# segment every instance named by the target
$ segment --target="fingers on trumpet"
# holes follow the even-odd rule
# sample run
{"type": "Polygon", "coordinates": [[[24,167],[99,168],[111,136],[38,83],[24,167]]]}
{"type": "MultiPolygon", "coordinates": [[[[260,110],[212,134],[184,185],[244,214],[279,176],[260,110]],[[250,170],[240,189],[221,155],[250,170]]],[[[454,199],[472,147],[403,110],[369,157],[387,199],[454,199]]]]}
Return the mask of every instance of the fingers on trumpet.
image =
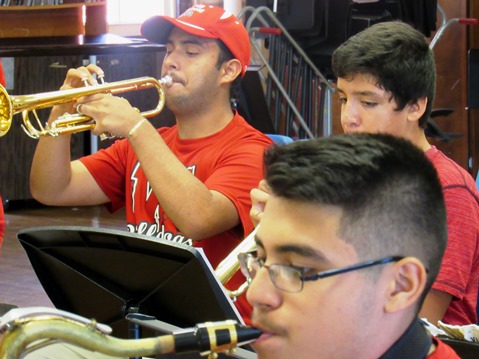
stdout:
{"type": "Polygon", "coordinates": [[[252,221],[254,226],[256,227],[259,223],[263,214],[262,208],[259,208],[255,206],[251,206],[253,207],[250,210],[250,217],[252,221]]]}
{"type": "Polygon", "coordinates": [[[252,202],[252,206],[250,210],[250,216],[255,226],[258,224],[263,214],[264,209],[267,201],[269,197],[269,193],[257,188],[251,190],[250,195],[252,202]]]}
{"type": "Polygon", "coordinates": [[[95,85],[99,83],[103,83],[104,73],[102,69],[94,64],[89,65],[76,68],[69,69],[63,85],[60,90],[63,90],[71,88],[86,87],[95,85]]]}

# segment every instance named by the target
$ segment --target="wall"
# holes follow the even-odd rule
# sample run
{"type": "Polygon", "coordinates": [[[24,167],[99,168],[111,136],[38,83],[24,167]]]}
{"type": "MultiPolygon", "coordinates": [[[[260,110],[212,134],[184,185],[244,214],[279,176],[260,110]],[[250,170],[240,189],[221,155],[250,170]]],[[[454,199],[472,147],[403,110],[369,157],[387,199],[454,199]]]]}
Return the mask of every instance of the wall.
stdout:
{"type": "MultiPolygon", "coordinates": [[[[479,109],[470,109],[469,112],[469,152],[472,158],[472,171],[473,177],[477,175],[479,168],[479,109]]],[[[469,39],[471,48],[479,48],[479,25],[471,27],[469,39]]],[[[469,0],[469,13],[471,17],[479,18],[479,0],[469,0]]],[[[479,79],[469,79],[473,81],[478,81],[479,79]]]]}
{"type": "MultiPolygon", "coordinates": [[[[448,133],[462,134],[462,136],[452,139],[450,143],[431,141],[439,148],[463,167],[469,170],[469,135],[467,101],[467,58],[469,26],[456,23],[447,28],[442,36],[434,47],[437,71],[437,94],[434,109],[449,108],[455,110],[451,115],[434,119],[441,129],[448,133]]],[[[467,17],[467,0],[439,0],[447,19],[467,17]]],[[[441,19],[438,15],[438,25],[441,19]]]]}

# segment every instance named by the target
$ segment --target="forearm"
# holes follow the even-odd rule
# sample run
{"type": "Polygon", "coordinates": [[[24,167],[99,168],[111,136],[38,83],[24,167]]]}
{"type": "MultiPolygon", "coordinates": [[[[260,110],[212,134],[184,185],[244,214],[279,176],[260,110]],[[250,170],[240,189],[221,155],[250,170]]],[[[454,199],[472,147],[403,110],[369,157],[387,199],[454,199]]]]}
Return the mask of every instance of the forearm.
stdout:
{"type": "Polygon", "coordinates": [[[52,205],[61,203],[56,202],[60,199],[59,195],[68,185],[71,175],[70,150],[69,136],[64,136],[64,138],[44,138],[39,141],[32,162],[30,178],[30,188],[32,197],[43,203],[52,205]]]}
{"type": "Polygon", "coordinates": [[[425,318],[432,324],[437,325],[438,320],[442,320],[445,314],[452,299],[452,295],[448,294],[448,293],[433,289],[431,289],[426,297],[422,307],[419,314],[420,317],[425,318]]]}
{"type": "MultiPolygon", "coordinates": [[[[48,204],[53,204],[58,197],[58,193],[68,185],[71,175],[71,164],[70,135],[63,135],[56,137],[48,136],[44,136],[39,139],[34,155],[31,168],[30,179],[30,188],[32,196],[40,202],[48,204]]],[[[53,109],[48,123],[57,118],[63,109],[53,109]]]]}

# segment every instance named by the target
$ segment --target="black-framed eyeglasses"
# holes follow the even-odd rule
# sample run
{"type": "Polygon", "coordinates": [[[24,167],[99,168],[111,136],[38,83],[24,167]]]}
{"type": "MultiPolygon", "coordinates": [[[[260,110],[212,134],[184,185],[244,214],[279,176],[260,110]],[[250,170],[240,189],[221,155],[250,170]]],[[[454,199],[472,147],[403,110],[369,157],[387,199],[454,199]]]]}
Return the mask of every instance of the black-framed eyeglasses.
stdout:
{"type": "Polygon", "coordinates": [[[300,292],[303,288],[304,281],[312,281],[366,268],[398,261],[403,259],[403,256],[391,256],[376,260],[372,260],[349,266],[341,268],[324,271],[308,276],[304,276],[302,269],[291,266],[279,264],[275,264],[265,265],[264,260],[257,257],[255,252],[241,253],[238,256],[241,270],[249,282],[253,280],[260,268],[264,268],[268,269],[269,275],[272,282],[277,288],[287,292],[293,293],[300,292]]]}

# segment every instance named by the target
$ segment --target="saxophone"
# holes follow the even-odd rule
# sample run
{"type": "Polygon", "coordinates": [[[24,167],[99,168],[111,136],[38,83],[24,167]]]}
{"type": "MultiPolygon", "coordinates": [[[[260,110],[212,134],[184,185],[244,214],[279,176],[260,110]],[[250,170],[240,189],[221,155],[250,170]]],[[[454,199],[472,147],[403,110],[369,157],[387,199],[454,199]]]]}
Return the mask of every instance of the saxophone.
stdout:
{"type": "Polygon", "coordinates": [[[193,328],[185,329],[169,334],[156,337],[139,339],[120,339],[112,336],[110,327],[71,313],[53,308],[34,307],[10,310],[0,321],[0,359],[13,359],[20,358],[22,354],[34,351],[52,342],[63,342],[108,355],[121,357],[148,356],[160,354],[190,352],[199,352],[214,359],[219,352],[232,352],[238,346],[244,345],[253,341],[262,334],[258,329],[239,324],[233,320],[214,322],[208,322],[197,325],[193,328]]]}

